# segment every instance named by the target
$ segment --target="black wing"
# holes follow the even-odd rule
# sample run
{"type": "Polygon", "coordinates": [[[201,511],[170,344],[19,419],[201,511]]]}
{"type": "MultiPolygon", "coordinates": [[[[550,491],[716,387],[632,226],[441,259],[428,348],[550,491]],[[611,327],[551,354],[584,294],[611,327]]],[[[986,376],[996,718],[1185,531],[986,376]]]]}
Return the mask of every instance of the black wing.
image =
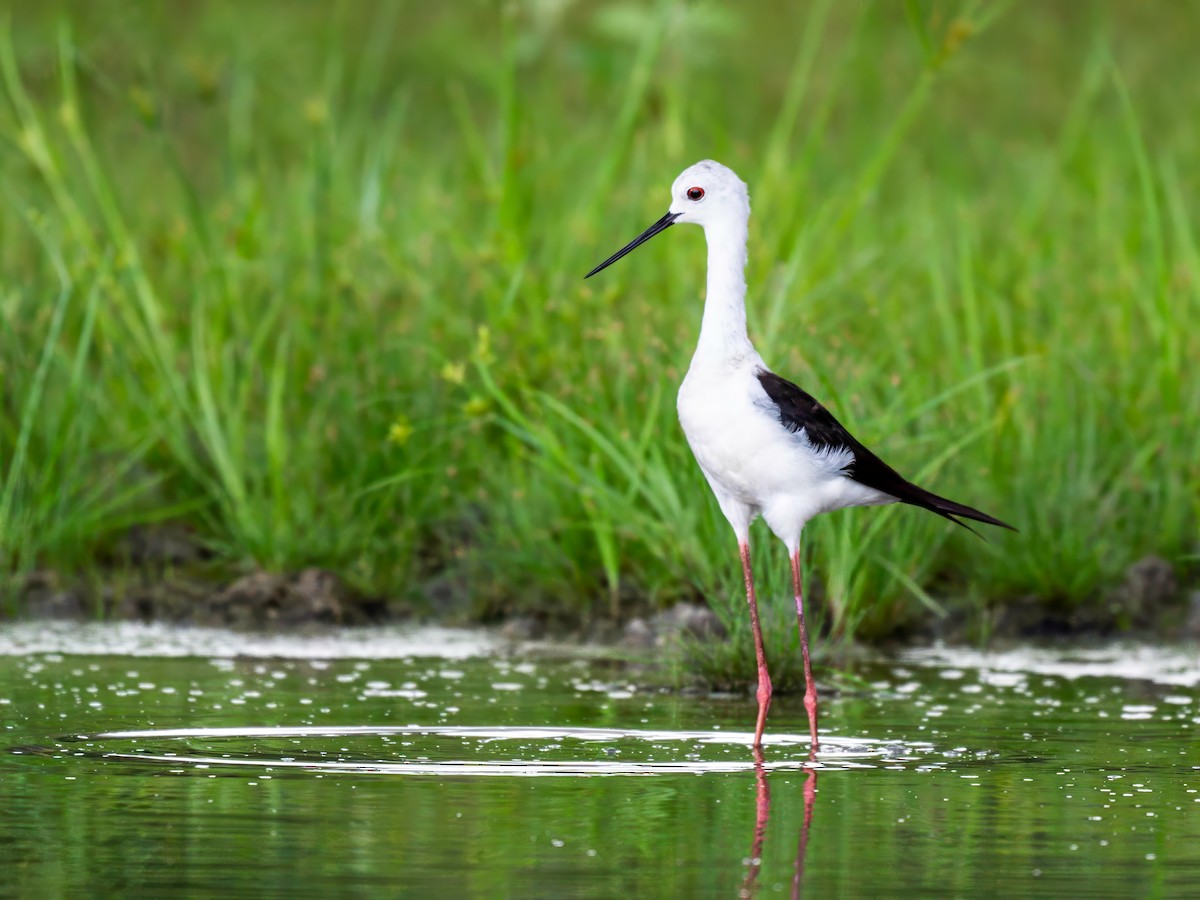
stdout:
{"type": "Polygon", "coordinates": [[[759,382],[776,408],[780,423],[792,433],[803,429],[809,441],[818,448],[847,449],[853,454],[853,462],[844,470],[847,477],[866,486],[890,495],[902,502],[929,510],[971,530],[959,517],[1014,530],[1011,526],[974,508],[943,498],[908,481],[853,437],[830,412],[809,394],[793,383],[769,371],[760,369],[757,374],[759,382]]]}

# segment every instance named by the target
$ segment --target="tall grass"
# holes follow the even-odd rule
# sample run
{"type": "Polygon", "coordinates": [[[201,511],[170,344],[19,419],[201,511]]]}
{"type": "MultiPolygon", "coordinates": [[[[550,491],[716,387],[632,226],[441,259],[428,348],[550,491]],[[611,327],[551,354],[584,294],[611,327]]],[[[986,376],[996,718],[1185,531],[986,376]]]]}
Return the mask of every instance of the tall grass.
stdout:
{"type": "MultiPolygon", "coordinates": [[[[707,598],[744,641],[740,578],[731,538],[674,422],[673,396],[697,335],[703,277],[699,232],[677,231],[586,285],[580,276],[660,213],[671,177],[706,155],[730,163],[752,186],[750,326],[766,359],[823,398],[858,436],[912,477],[1014,523],[1022,532],[982,542],[906,507],[846,512],[816,520],[805,533],[806,568],[819,613],[839,635],[881,636],[948,606],[976,608],[1028,593],[1063,607],[1092,602],[1132,560],[1151,552],[1194,562],[1200,486],[1193,436],[1200,396],[1186,366],[1200,355],[1195,156],[1200,144],[1190,118],[1200,86],[1171,74],[1190,60],[1184,5],[1147,12],[1116,4],[963,4],[743,6],[595,4],[411,7],[387,4],[142,7],[109,1],[16,12],[0,33],[0,539],[7,569],[81,568],[132,523],[182,517],[232,566],[332,566],[367,590],[409,599],[458,591],[478,617],[523,610],[575,620],[626,613],[683,598],[707,598]]],[[[764,597],[788,597],[787,562],[765,530],[754,534],[764,597]]]]}

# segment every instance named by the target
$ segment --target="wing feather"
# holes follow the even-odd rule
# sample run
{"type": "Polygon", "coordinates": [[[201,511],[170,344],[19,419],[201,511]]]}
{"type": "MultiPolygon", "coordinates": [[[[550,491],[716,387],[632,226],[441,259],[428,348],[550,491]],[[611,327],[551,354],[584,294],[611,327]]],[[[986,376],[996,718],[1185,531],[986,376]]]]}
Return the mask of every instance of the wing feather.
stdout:
{"type": "Polygon", "coordinates": [[[841,469],[844,475],[859,483],[894,497],[899,501],[929,510],[971,530],[959,517],[1013,530],[1012,526],[977,509],[952,501],[921,488],[904,478],[851,435],[827,409],[809,394],[793,383],[765,369],[760,369],[757,374],[758,380],[774,407],[781,425],[793,433],[802,433],[813,447],[833,458],[847,452],[852,460],[841,469]]]}

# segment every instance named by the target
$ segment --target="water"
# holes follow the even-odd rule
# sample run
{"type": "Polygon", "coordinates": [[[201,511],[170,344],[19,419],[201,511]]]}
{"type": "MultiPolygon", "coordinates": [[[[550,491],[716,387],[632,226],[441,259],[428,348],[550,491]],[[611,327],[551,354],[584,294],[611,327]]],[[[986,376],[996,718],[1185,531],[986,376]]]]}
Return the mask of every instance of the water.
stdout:
{"type": "Polygon", "coordinates": [[[934,650],[856,666],[824,697],[822,731],[830,737],[817,766],[809,765],[800,698],[777,697],[761,764],[746,747],[754,710],[750,697],[693,697],[647,689],[617,664],[556,658],[508,658],[491,638],[453,632],[351,632],[309,640],[242,638],[218,632],[28,626],[0,630],[0,895],[351,895],[579,897],[736,896],[1195,896],[1200,882],[1200,661],[1194,651],[1133,648],[986,655],[934,650]]]}

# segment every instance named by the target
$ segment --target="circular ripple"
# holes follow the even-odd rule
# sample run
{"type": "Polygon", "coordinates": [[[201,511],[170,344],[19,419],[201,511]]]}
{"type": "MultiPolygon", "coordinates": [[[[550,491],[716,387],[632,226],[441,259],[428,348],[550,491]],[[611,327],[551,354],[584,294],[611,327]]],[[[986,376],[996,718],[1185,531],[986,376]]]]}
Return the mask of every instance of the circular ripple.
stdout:
{"type": "Polygon", "coordinates": [[[745,772],[754,770],[853,769],[927,763],[931,745],[825,737],[818,760],[809,760],[807,735],[769,734],[763,738],[771,757],[757,763],[750,750],[752,735],[742,732],[641,730],[601,728],[411,725],[391,727],[370,726],[146,729],[74,735],[61,739],[75,744],[75,748],[61,747],[62,755],[165,768],[176,774],[258,771],[297,774],[305,772],[346,774],[558,777],[640,776],[745,772]]]}

